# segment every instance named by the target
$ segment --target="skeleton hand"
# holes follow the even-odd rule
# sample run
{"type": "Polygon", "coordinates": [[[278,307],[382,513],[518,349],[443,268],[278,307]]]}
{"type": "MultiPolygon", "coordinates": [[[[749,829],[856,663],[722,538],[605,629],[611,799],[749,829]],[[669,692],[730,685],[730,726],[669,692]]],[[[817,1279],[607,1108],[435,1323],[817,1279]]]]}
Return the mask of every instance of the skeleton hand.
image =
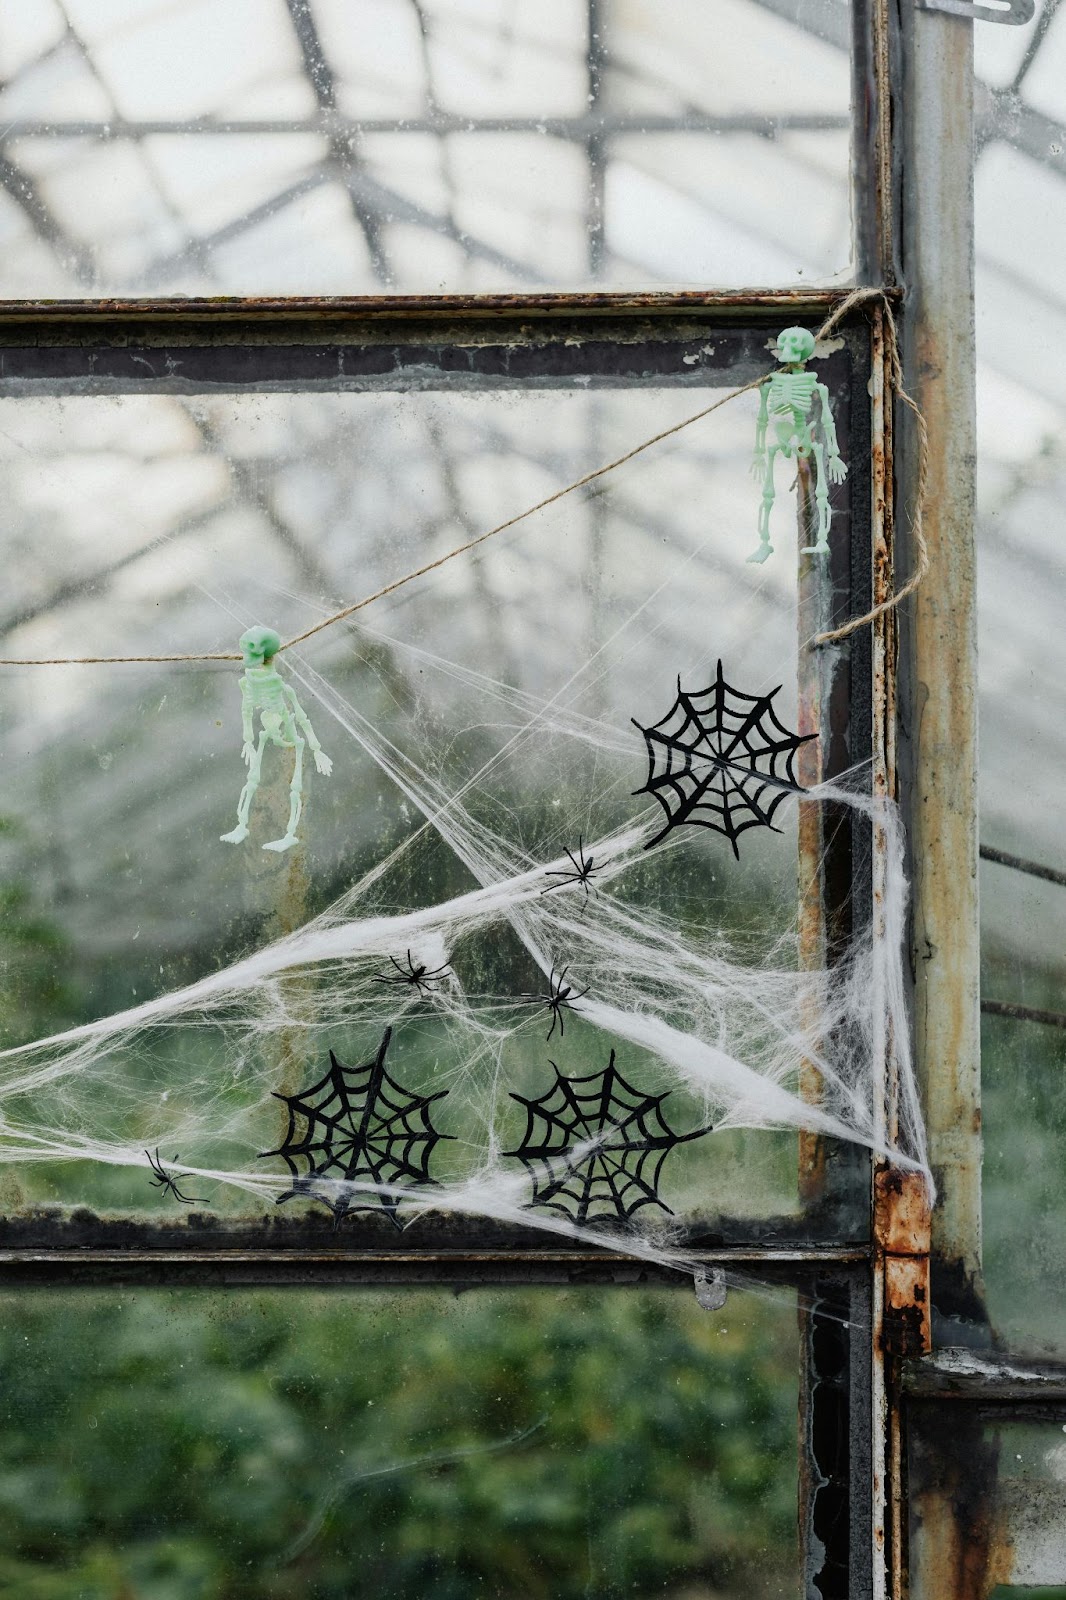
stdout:
{"type": "Polygon", "coordinates": [[[327,776],[331,774],[332,770],[332,761],[320,748],[316,748],[313,753],[315,765],[318,772],[327,776]]]}
{"type": "Polygon", "coordinates": [[[847,472],[847,467],[839,455],[835,454],[829,457],[827,463],[827,471],[830,482],[836,484],[842,482],[847,472]]]}
{"type": "Polygon", "coordinates": [[[750,474],[755,482],[762,484],[766,470],[766,462],[765,453],[757,448],[753,456],[750,468],[750,474]]]}
{"type": "Polygon", "coordinates": [[[255,753],[255,744],[251,741],[245,741],[242,747],[242,758],[246,764],[250,767],[253,761],[255,753]]]}

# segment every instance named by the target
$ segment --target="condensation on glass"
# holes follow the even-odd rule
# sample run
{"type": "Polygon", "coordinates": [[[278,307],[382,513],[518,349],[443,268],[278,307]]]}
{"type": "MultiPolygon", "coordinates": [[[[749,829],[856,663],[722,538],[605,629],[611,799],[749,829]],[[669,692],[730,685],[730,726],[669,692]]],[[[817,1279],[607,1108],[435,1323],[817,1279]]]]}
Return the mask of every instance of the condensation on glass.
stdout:
{"type": "Polygon", "coordinates": [[[786,285],[847,281],[852,269],[850,4],[845,0],[524,0],[239,0],[220,6],[205,0],[22,0],[5,11],[0,44],[0,290],[3,296],[429,293],[603,287],[786,285]]]}

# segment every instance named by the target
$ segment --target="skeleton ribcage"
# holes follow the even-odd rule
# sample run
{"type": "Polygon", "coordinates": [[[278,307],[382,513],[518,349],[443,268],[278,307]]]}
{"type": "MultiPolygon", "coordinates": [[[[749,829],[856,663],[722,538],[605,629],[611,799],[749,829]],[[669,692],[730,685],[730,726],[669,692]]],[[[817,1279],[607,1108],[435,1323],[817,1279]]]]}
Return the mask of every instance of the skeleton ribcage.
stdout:
{"type": "Polygon", "coordinates": [[[781,415],[797,412],[805,418],[810,412],[817,380],[813,373],[784,373],[775,375],[770,381],[768,400],[768,409],[771,415],[781,415]]]}

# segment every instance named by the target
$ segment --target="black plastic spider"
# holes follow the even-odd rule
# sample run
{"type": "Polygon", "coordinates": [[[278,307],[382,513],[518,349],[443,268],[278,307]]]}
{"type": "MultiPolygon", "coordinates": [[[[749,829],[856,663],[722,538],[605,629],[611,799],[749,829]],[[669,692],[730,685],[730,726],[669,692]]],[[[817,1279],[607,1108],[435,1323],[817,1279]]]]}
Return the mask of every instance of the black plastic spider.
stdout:
{"type": "Polygon", "coordinates": [[[565,848],[565,853],[572,863],[573,871],[566,869],[546,869],[546,875],[557,877],[561,880],[540,891],[542,895],[560,889],[571,883],[579,883],[584,889],[586,900],[589,896],[591,879],[595,874],[604,871],[603,866],[598,867],[594,866],[594,857],[590,856],[586,858],[583,848],[583,837],[579,835],[579,846],[576,858],[569,848],[565,848]]]}
{"type": "MultiPolygon", "coordinates": [[[[169,1174],[161,1163],[158,1146],[153,1157],[146,1149],[145,1153],[155,1177],[150,1180],[151,1186],[160,1188],[164,1194],[170,1193],[177,1202],[189,1205],[205,1202],[202,1197],[190,1197],[183,1194],[179,1187],[180,1182],[191,1175],[186,1173],[169,1174]]],[[[173,1159],[176,1164],[179,1159],[177,1152],[173,1159]]]]}
{"type": "Polygon", "coordinates": [[[568,968],[564,967],[557,976],[553,965],[550,976],[548,993],[526,993],[520,997],[546,1006],[552,1014],[552,1023],[546,1040],[550,1041],[557,1024],[562,1038],[565,1033],[564,1009],[572,1006],[573,1001],[581,998],[588,993],[588,988],[578,990],[565,982],[568,968]]]}
{"type": "Polygon", "coordinates": [[[416,966],[409,949],[406,954],[406,966],[390,956],[389,960],[395,972],[380,972],[374,975],[374,981],[390,984],[414,986],[422,996],[432,992],[432,985],[443,978],[450,971],[447,964],[430,971],[425,964],[416,966]]]}

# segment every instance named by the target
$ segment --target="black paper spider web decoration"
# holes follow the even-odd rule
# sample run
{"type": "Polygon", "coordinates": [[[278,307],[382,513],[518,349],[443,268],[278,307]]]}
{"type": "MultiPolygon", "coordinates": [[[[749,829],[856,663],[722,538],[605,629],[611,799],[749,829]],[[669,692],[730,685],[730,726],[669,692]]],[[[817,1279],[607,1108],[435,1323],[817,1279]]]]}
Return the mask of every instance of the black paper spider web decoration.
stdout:
{"type": "Polygon", "coordinates": [[[634,794],[650,793],[666,812],[666,824],[645,848],[658,844],[674,827],[688,822],[724,834],[739,860],[738,837],[752,827],[773,827],[773,815],[789,794],[803,793],[794,776],[795,751],[817,735],[796,736],[781,723],[771,705],[781,686],[764,696],[753,696],[734,689],[725,682],[720,659],[714,684],[705,691],[690,693],[682,690],[679,677],[676,703],[659,723],[647,728],[633,720],[645,737],[649,761],[649,781],[634,794]]]}
{"type": "Polygon", "coordinates": [[[702,1136],[709,1128],[681,1135],[670,1129],[660,1109],[669,1092],[653,1096],[631,1087],[617,1070],[612,1049],[606,1070],[576,1079],[563,1076],[555,1062],[556,1083],[542,1096],[533,1100],[517,1094],[510,1096],[527,1110],[527,1128],[518,1149],[504,1153],[521,1160],[531,1175],[534,1190],[529,1206],[555,1210],[581,1226],[595,1207],[598,1217],[629,1218],[643,1206],[653,1204],[672,1214],[658,1194],[659,1173],[673,1146],[702,1136]]]}
{"type": "Polygon", "coordinates": [[[387,1027],[375,1059],[358,1067],[345,1066],[330,1050],[330,1069],[319,1082],[291,1096],[276,1094],[289,1108],[289,1126],[281,1147],[261,1154],[282,1156],[293,1175],[292,1189],[278,1197],[278,1204],[301,1195],[318,1200],[332,1210],[336,1225],[350,1211],[382,1209],[400,1227],[396,1214],[400,1198],[389,1194],[389,1186],[415,1187],[433,1184],[427,1167],[435,1145],[444,1136],[431,1125],[430,1106],[448,1091],[426,1096],[415,1095],[396,1082],[383,1066],[393,1031],[387,1027]],[[365,1183],[384,1186],[381,1193],[351,1191],[336,1185],[365,1183]]]}

